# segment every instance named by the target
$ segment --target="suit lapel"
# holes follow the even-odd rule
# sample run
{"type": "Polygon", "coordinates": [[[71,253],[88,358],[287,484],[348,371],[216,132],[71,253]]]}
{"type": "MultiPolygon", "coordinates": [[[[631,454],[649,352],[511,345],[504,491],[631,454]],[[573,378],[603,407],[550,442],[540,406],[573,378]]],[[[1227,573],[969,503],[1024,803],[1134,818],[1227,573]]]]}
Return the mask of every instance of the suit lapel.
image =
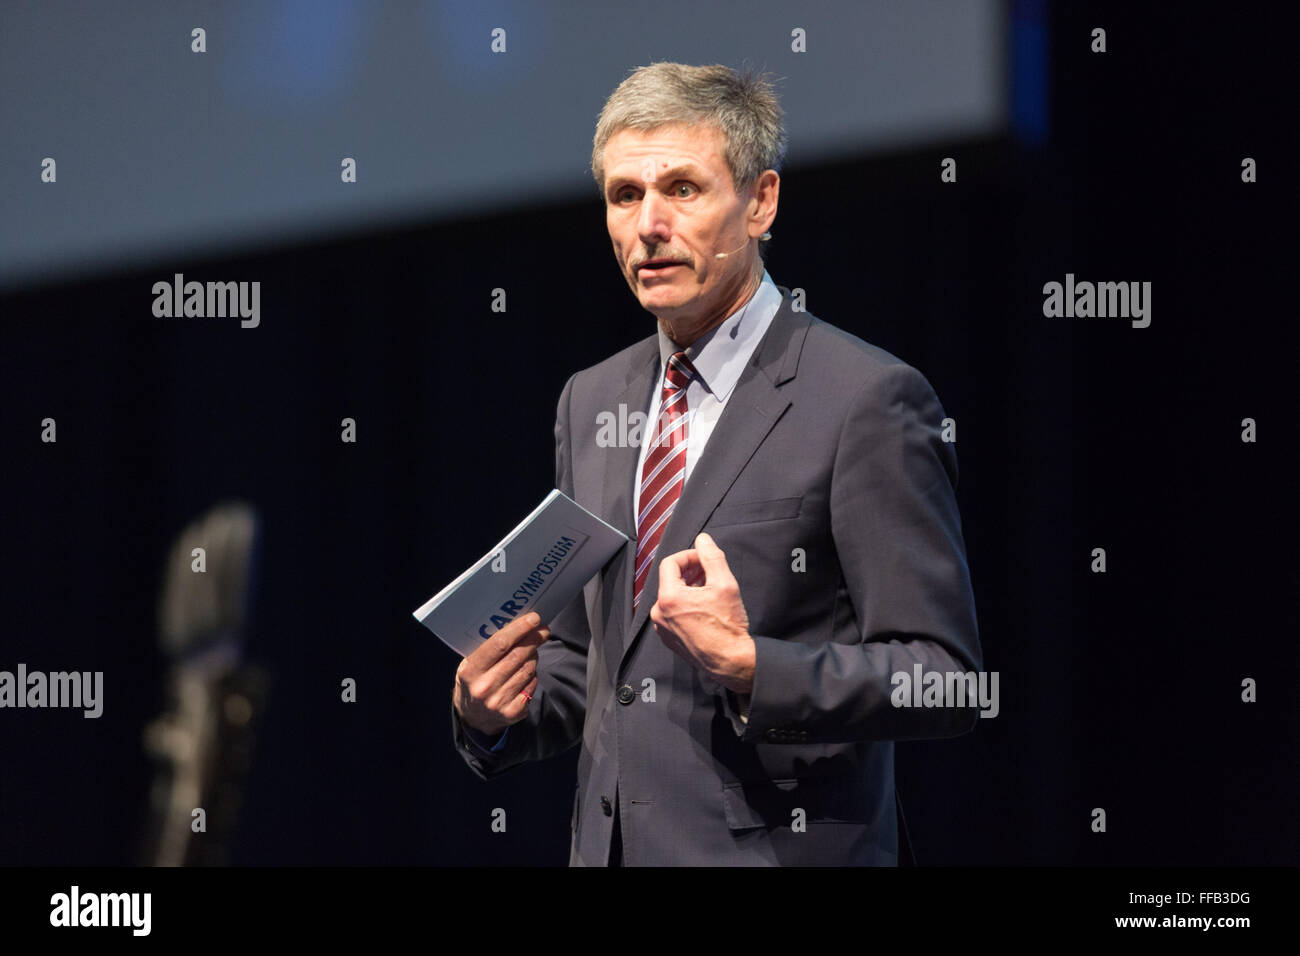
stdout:
{"type": "MultiPolygon", "coordinates": [[[[649,611],[656,600],[659,562],[670,554],[692,547],[696,535],[790,403],[778,387],[794,376],[811,314],[792,310],[789,289],[779,286],[783,301],[750,362],[744,368],[702,455],[695,465],[667,524],[653,560],[636,613],[632,614],[632,591],[636,544],[622,550],[626,557],[620,589],[624,606],[621,656],[618,672],[626,665],[649,620],[649,611]]],[[[606,513],[621,515],[628,524],[624,529],[635,543],[636,535],[631,497],[639,449],[633,447],[630,453],[612,457],[606,492],[620,508],[606,513]]],[[[644,408],[649,401],[649,380],[658,369],[657,354],[648,371],[632,380],[644,408]]]]}
{"type": "MultiPolygon", "coordinates": [[[[601,516],[629,537],[631,543],[621,549],[605,573],[604,581],[610,604],[609,619],[621,625],[617,646],[605,656],[611,682],[615,680],[617,666],[625,640],[622,636],[630,623],[636,536],[633,495],[636,468],[640,450],[639,445],[619,442],[615,447],[604,450],[601,490],[601,516]]],[[[629,415],[633,413],[644,414],[657,379],[659,367],[658,334],[647,339],[633,352],[626,369],[624,390],[614,401],[612,410],[617,416],[620,403],[625,406],[629,415]]]]}

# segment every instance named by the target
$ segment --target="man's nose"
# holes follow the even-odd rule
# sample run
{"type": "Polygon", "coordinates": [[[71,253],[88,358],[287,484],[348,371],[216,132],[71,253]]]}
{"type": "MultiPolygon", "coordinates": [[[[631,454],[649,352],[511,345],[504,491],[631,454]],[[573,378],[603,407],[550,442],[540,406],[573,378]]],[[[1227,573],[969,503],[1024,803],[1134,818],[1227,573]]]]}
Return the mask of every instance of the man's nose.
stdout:
{"type": "Polygon", "coordinates": [[[654,188],[647,188],[639,210],[638,223],[638,232],[641,238],[647,245],[666,240],[671,234],[670,204],[654,188]]]}

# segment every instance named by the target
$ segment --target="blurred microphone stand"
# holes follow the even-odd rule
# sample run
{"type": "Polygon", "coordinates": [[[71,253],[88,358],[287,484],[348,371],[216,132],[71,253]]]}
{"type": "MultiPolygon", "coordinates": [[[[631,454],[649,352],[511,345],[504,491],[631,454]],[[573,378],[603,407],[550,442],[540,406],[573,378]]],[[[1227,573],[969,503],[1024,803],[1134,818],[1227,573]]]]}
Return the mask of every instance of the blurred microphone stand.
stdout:
{"type": "Polygon", "coordinates": [[[239,812],[257,731],[266,708],[268,676],[264,669],[244,661],[250,591],[253,585],[259,522],[254,509],[240,502],[222,503],[185,529],[172,546],[159,603],[159,641],[170,662],[166,675],[166,710],[144,729],[144,747],[156,764],[142,853],[145,866],[212,866],[226,863],[239,812]]]}

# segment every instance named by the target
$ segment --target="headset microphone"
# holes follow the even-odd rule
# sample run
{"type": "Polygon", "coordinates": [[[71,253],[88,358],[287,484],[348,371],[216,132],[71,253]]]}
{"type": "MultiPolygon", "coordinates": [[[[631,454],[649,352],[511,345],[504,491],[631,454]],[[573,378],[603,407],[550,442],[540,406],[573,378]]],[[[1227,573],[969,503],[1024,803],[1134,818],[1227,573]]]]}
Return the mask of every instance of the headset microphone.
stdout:
{"type": "MultiPolygon", "coordinates": [[[[736,249],[729,252],[715,254],[715,259],[723,259],[747,247],[748,241],[736,249]]],[[[770,240],[771,236],[770,232],[766,232],[760,237],[760,241],[770,240]]]]}

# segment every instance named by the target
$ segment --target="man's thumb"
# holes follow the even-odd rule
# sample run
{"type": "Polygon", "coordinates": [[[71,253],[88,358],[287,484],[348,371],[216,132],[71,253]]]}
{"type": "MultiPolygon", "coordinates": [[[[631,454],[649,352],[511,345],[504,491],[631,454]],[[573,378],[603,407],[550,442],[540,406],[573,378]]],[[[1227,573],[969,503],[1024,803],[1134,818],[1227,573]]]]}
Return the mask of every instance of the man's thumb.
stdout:
{"type": "Polygon", "coordinates": [[[727,573],[728,569],[724,553],[707,533],[701,532],[697,537],[695,543],[700,562],[704,569],[707,577],[711,578],[716,574],[727,573]]]}

